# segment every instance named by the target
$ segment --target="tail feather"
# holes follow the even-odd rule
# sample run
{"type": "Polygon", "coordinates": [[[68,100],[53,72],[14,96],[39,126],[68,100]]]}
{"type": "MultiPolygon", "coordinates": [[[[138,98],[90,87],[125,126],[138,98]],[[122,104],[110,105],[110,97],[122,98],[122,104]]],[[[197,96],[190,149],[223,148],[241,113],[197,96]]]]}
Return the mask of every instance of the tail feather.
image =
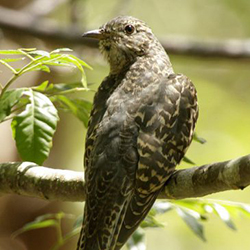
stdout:
{"type": "Polygon", "coordinates": [[[152,193],[148,195],[141,194],[137,192],[133,195],[128,205],[127,209],[122,225],[121,229],[120,229],[116,244],[115,244],[114,248],[110,248],[113,250],[118,250],[122,248],[122,247],[144,219],[152,207],[160,191],[160,189],[158,192],[152,193]]]}
{"type": "Polygon", "coordinates": [[[124,218],[127,205],[131,195],[131,187],[130,180],[125,177],[120,177],[117,173],[112,180],[112,181],[108,188],[103,192],[101,196],[98,196],[98,186],[93,188],[90,193],[86,193],[87,197],[84,210],[84,218],[81,232],[80,237],[78,243],[77,250],[110,250],[113,238],[116,238],[124,218]]]}

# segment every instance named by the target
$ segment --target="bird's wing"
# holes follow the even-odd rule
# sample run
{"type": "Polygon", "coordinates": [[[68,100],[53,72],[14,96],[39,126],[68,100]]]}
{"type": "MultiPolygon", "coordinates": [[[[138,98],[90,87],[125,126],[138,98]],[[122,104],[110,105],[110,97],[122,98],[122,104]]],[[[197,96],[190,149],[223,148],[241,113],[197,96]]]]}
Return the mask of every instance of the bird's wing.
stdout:
{"type": "Polygon", "coordinates": [[[164,184],[177,164],[179,164],[191,142],[195,125],[198,115],[198,107],[195,87],[189,79],[185,76],[172,74],[167,79],[163,79],[158,85],[152,85],[152,89],[144,90],[151,93],[149,97],[146,95],[141,106],[136,114],[134,118],[139,128],[137,143],[137,148],[139,156],[139,161],[136,173],[136,182],[134,192],[129,202],[123,223],[118,235],[118,242],[113,241],[114,247],[113,249],[118,250],[122,247],[129,237],[136,229],[147,214],[152,206],[164,184]]]}
{"type": "Polygon", "coordinates": [[[123,113],[119,109],[120,105],[115,105],[113,112],[108,112],[105,107],[107,99],[111,94],[99,88],[98,95],[95,99],[87,137],[85,157],[86,200],[85,204],[83,225],[80,238],[78,244],[78,249],[85,250],[110,250],[110,244],[117,226],[123,219],[126,210],[128,199],[132,189],[135,177],[135,173],[138,162],[138,154],[134,146],[135,142],[134,138],[137,137],[138,129],[136,126],[123,126],[124,118],[119,114],[123,113]]]}

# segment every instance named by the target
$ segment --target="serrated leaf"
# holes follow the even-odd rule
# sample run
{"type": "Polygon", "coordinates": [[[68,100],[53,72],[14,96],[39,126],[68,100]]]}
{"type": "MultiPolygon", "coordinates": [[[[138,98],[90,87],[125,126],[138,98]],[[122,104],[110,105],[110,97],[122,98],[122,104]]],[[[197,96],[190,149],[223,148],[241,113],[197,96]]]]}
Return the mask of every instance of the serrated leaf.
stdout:
{"type": "Polygon", "coordinates": [[[44,160],[48,157],[50,150],[52,146],[52,139],[56,129],[58,119],[57,111],[50,99],[44,95],[38,92],[36,92],[30,89],[24,93],[28,96],[30,103],[26,104],[25,110],[14,118],[11,125],[12,126],[13,136],[16,141],[16,145],[19,153],[23,160],[30,161],[34,162],[38,164],[42,164],[44,160]]]}
{"type": "Polygon", "coordinates": [[[212,204],[212,205],[216,212],[223,222],[225,222],[226,225],[233,230],[236,230],[236,228],[232,220],[231,219],[230,215],[226,208],[217,203],[216,203],[212,204]]]}
{"type": "Polygon", "coordinates": [[[5,118],[6,117],[11,114],[11,108],[18,103],[21,97],[24,90],[23,88],[17,88],[19,89],[15,89],[7,91],[1,96],[0,101],[0,122],[2,122],[5,118]]]}
{"type": "Polygon", "coordinates": [[[176,210],[177,212],[190,229],[194,232],[196,236],[197,236],[204,241],[206,241],[204,234],[204,230],[203,226],[198,220],[197,216],[196,216],[192,213],[185,209],[185,210],[179,207],[177,207],[176,210]]]}
{"type": "Polygon", "coordinates": [[[126,244],[128,250],[146,250],[146,246],[145,233],[143,229],[139,227],[133,234],[129,239],[126,244]]]}
{"type": "Polygon", "coordinates": [[[62,95],[58,95],[57,98],[63,106],[67,108],[65,111],[69,111],[76,116],[79,120],[83,122],[84,126],[87,127],[88,123],[89,116],[90,110],[91,112],[92,105],[91,103],[85,100],[81,99],[72,99],[69,97],[64,96],[62,95]]]}

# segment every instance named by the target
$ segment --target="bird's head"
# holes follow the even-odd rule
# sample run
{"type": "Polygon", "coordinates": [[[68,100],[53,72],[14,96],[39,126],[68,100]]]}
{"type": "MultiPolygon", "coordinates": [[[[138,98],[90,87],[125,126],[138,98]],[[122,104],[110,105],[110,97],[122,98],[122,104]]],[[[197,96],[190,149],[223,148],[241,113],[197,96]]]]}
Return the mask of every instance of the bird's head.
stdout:
{"type": "Polygon", "coordinates": [[[150,28],[142,21],[133,17],[129,16],[120,16],[113,19],[102,26],[98,29],[87,32],[83,34],[83,37],[87,37],[94,38],[99,40],[100,49],[103,53],[109,62],[111,67],[111,71],[120,71],[124,66],[129,65],[135,61],[137,57],[146,56],[151,50],[152,46],[159,44],[157,39],[154,36],[150,28]]]}

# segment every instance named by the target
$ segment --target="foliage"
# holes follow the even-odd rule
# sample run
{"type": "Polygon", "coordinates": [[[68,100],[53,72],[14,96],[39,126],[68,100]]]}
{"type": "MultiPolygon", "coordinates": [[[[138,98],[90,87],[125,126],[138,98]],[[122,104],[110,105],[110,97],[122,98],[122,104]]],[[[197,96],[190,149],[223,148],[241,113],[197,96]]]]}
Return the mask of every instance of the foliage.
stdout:
{"type": "Polygon", "coordinates": [[[229,228],[236,231],[236,227],[232,219],[232,217],[240,215],[245,215],[250,218],[250,205],[242,203],[231,202],[227,201],[204,199],[187,199],[183,200],[169,201],[163,202],[159,202],[155,203],[148,216],[140,226],[139,231],[134,233],[128,243],[128,250],[146,250],[145,239],[145,232],[143,233],[142,229],[152,227],[163,227],[164,225],[158,222],[155,216],[161,214],[171,211],[175,211],[185,223],[192,232],[202,240],[206,241],[204,233],[204,227],[203,222],[208,221],[208,214],[213,214],[219,217],[225,224],[229,228]],[[149,220],[152,222],[145,224],[149,220]]]}
{"type": "Polygon", "coordinates": [[[217,216],[224,222],[226,226],[233,230],[236,230],[236,227],[231,218],[240,215],[245,215],[250,218],[250,205],[246,204],[226,201],[205,199],[188,199],[184,200],[162,202],[155,203],[148,216],[140,226],[139,231],[134,233],[128,243],[128,249],[139,250],[146,249],[145,242],[145,232],[143,233],[142,229],[151,227],[163,227],[164,225],[158,222],[155,216],[161,214],[174,210],[181,218],[192,232],[202,240],[206,241],[204,233],[204,227],[202,222],[208,221],[208,215],[213,214],[217,216]],[[149,220],[154,223],[144,223],[149,220]],[[138,239],[138,234],[140,236],[138,239]],[[130,243],[134,242],[134,244],[130,243]]]}
{"type": "Polygon", "coordinates": [[[12,235],[13,239],[14,238],[23,233],[31,230],[44,228],[49,227],[53,227],[56,229],[57,235],[57,239],[56,243],[52,246],[51,250],[58,250],[62,246],[75,235],[79,234],[80,230],[80,227],[74,229],[70,232],[64,235],[63,235],[61,227],[61,220],[66,218],[69,219],[75,218],[73,217],[75,216],[61,212],[54,214],[46,214],[38,217],[33,221],[25,225],[14,233],[12,235]]]}
{"type": "MultiPolygon", "coordinates": [[[[207,222],[209,214],[213,214],[218,217],[224,222],[226,226],[235,231],[236,227],[231,218],[240,215],[244,215],[250,218],[250,205],[242,203],[205,199],[187,199],[185,200],[156,202],[152,209],[136,231],[130,238],[127,243],[127,248],[130,250],[146,250],[145,235],[145,229],[150,228],[155,228],[164,227],[164,224],[160,223],[157,218],[157,215],[171,211],[175,211],[185,223],[192,232],[202,240],[206,241],[204,230],[203,222],[207,222]]],[[[37,217],[34,221],[27,224],[13,234],[13,238],[22,233],[32,230],[47,227],[55,227],[57,231],[58,239],[54,246],[49,250],[56,250],[74,236],[79,234],[82,223],[82,215],[77,219],[71,231],[63,236],[61,229],[61,219],[66,218],[75,218],[71,215],[68,215],[61,212],[56,214],[48,214],[37,217]]]]}
{"type": "Polygon", "coordinates": [[[1,89],[0,100],[0,123],[12,119],[11,127],[18,151],[22,160],[34,162],[38,164],[42,164],[49,154],[52,144],[52,140],[59,120],[58,113],[58,109],[62,109],[63,111],[70,112],[78,118],[86,128],[88,120],[88,116],[91,108],[91,103],[82,98],[76,98],[69,94],[75,93],[80,91],[84,92],[88,91],[86,79],[83,67],[90,68],[85,62],[73,55],[64,52],[71,52],[71,50],[66,48],[57,49],[50,52],[33,49],[4,50],[0,50],[0,55],[5,58],[0,59],[0,63],[7,67],[14,74],[4,86],[0,85],[1,89]],[[70,84],[66,83],[50,83],[46,81],[35,87],[27,87],[10,89],[11,85],[21,76],[26,73],[39,70],[40,71],[50,72],[50,66],[71,67],[77,68],[81,73],[81,79],[79,82],[70,84]],[[13,67],[11,63],[18,61],[28,61],[22,68],[18,69],[13,67]]]}

